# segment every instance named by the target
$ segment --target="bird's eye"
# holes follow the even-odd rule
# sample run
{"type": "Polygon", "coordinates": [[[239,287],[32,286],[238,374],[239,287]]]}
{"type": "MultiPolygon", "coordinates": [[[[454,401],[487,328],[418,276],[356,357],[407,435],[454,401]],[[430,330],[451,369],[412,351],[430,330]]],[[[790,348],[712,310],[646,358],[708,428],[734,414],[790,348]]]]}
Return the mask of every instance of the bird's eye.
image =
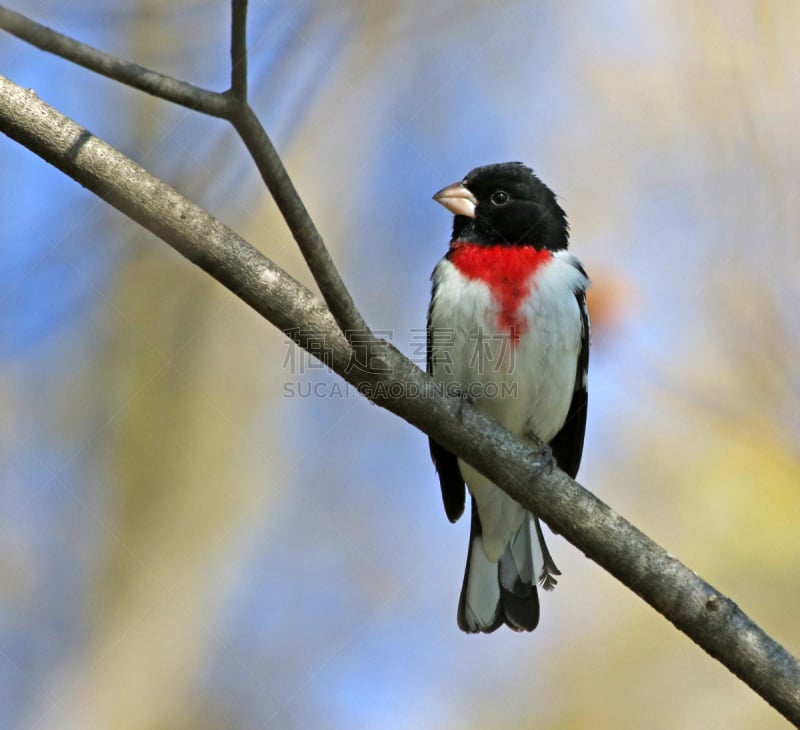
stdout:
{"type": "Polygon", "coordinates": [[[493,204],[497,206],[502,206],[507,204],[510,200],[510,196],[506,191],[502,190],[497,190],[491,194],[490,200],[493,204]]]}

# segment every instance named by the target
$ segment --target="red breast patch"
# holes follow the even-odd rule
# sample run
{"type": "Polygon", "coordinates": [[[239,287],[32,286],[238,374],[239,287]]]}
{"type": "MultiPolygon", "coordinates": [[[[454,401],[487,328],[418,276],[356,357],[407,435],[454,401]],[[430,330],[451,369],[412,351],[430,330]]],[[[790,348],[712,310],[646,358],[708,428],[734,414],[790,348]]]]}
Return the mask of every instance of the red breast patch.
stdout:
{"type": "Polygon", "coordinates": [[[546,249],[538,250],[531,246],[485,246],[468,243],[456,243],[451,247],[450,261],[465,277],[482,281],[487,285],[499,307],[498,318],[498,326],[501,331],[508,331],[513,343],[518,344],[519,336],[528,330],[529,325],[527,321],[519,312],[521,304],[530,293],[530,284],[532,275],[552,258],[552,252],[546,249]]]}

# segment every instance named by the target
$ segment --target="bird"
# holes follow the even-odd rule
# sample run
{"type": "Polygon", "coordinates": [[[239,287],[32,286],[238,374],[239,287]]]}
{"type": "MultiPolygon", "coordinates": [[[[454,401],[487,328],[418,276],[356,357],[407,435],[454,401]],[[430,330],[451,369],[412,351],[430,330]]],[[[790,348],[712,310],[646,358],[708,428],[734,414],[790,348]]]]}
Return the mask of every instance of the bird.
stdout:
{"type": "MultiPolygon", "coordinates": [[[[572,478],[576,477],[582,457],[587,414],[590,326],[585,294],[591,283],[580,261],[568,251],[569,229],[566,215],[553,192],[524,163],[510,162],[479,166],[432,197],[454,215],[450,247],[431,273],[432,290],[427,319],[427,370],[436,383],[470,401],[476,408],[495,419],[516,437],[532,445],[541,442],[544,453],[572,478]]],[[[540,608],[537,586],[552,591],[560,574],[546,544],[539,519],[471,466],[429,438],[430,453],[438,476],[446,517],[455,523],[465,511],[467,488],[470,494],[471,520],[468,554],[457,614],[458,627],[466,633],[491,633],[504,624],[516,631],[532,631],[539,624],[540,608]]]]}

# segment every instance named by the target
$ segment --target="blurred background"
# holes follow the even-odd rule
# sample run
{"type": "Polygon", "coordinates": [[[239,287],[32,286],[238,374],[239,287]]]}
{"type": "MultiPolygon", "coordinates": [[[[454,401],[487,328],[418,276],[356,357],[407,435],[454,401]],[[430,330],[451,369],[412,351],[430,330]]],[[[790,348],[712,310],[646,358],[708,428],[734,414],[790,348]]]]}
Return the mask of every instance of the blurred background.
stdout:
{"type": "MultiPolygon", "coordinates": [[[[544,596],[540,628],[530,635],[465,636],[455,625],[469,525],[447,523],[424,435],[356,396],[199,270],[38,158],[2,136],[0,147],[0,727],[12,730],[270,728],[781,728],[786,723],[752,692],[561,537],[549,541],[564,576],[555,592],[544,596]]],[[[478,164],[523,159],[558,193],[571,221],[572,246],[592,276],[593,343],[587,447],[579,480],[718,588],[795,654],[799,651],[800,298],[800,5],[794,0],[551,2],[252,2],[249,30],[252,98],[369,323],[420,364],[431,269],[448,245],[450,217],[430,196],[478,164]]],[[[227,125],[129,90],[1,34],[0,71],[123,151],[221,218],[308,286],[311,278],[250,161],[227,125]]],[[[9,7],[108,52],[217,91],[228,87],[229,6],[225,0],[10,0],[9,7]]]]}

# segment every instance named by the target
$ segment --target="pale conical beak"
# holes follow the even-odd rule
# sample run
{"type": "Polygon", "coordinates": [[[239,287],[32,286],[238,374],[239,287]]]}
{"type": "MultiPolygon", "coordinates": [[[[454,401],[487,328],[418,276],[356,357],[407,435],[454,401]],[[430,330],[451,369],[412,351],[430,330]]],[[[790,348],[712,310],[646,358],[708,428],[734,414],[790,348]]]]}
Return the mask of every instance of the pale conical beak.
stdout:
{"type": "Polygon", "coordinates": [[[455,215],[459,215],[475,219],[475,211],[478,201],[472,192],[465,186],[463,182],[459,182],[450,185],[437,192],[433,197],[434,200],[442,205],[455,215]]]}

